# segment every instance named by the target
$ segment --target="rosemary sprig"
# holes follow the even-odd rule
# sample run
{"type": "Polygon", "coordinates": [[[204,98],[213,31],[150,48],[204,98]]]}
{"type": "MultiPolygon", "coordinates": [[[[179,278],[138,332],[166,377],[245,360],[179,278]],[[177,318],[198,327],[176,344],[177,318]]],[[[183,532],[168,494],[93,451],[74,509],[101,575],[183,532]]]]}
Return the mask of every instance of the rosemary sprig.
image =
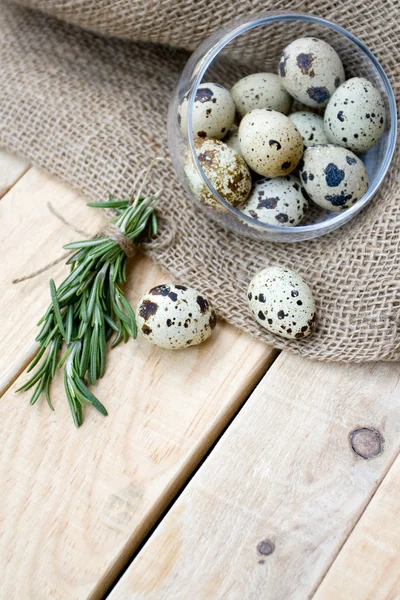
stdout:
{"type": "MultiPolygon", "coordinates": [[[[126,268],[127,256],[117,242],[104,235],[96,238],[69,243],[64,248],[75,251],[68,261],[71,266],[70,273],[57,289],[53,280],[50,281],[51,303],[38,324],[41,328],[36,339],[39,343],[39,351],[27,369],[28,373],[37,367],[30,379],[16,391],[25,391],[34,388],[30,403],[34,405],[43,392],[50,408],[54,410],[50,397],[50,385],[57,368],[64,368],[64,387],[75,425],[79,427],[83,421],[83,406],[89,403],[102,414],[107,415],[105,407],[89,390],[88,385],[93,385],[104,375],[106,367],[107,341],[114,335],[111,346],[114,347],[122,341],[127,342],[130,337],[136,338],[137,330],[134,313],[120,286],[126,281],[126,268]],[[60,361],[59,354],[64,343],[66,350],[60,361]]],[[[91,207],[113,209],[116,215],[110,222],[115,224],[124,235],[135,243],[148,239],[158,232],[155,208],[160,192],[154,195],[136,198],[134,202],[127,200],[116,200],[111,194],[107,202],[89,203],[91,207]]]]}

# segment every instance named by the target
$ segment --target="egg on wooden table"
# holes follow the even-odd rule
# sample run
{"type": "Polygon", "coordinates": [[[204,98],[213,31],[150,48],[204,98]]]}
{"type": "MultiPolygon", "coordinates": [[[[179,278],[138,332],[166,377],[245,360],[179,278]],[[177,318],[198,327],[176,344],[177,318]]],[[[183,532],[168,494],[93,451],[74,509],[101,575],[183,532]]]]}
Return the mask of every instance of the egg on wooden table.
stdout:
{"type": "Polygon", "coordinates": [[[163,284],[153,288],[139,300],[136,315],[138,330],[151,342],[160,348],[169,349],[180,349],[199,344],[209,338],[216,324],[216,313],[209,301],[201,294],[194,289],[185,285],[173,284],[163,284]]]}
{"type": "Polygon", "coordinates": [[[371,148],[381,136],[385,128],[386,112],[383,99],[378,89],[367,79],[359,77],[354,77],[342,84],[333,94],[326,108],[324,116],[324,122],[326,134],[330,143],[349,148],[354,152],[363,152],[371,148]]]}
{"type": "Polygon", "coordinates": [[[267,178],[260,179],[254,183],[253,188],[247,201],[243,208],[241,209],[243,213],[262,223],[278,226],[296,226],[303,220],[308,206],[308,201],[299,179],[291,175],[271,179],[267,178]]]}
{"type": "MultiPolygon", "coordinates": [[[[195,137],[208,137],[216,139],[220,139],[225,136],[233,124],[235,117],[235,105],[231,95],[227,89],[220,85],[215,83],[201,83],[197,89],[193,106],[192,119],[192,132],[195,137]]],[[[178,120],[181,130],[185,135],[187,134],[188,112],[188,96],[184,96],[178,111],[178,120]]]]}
{"type": "Polygon", "coordinates": [[[336,212],[344,210],[350,207],[365,194],[368,188],[368,175],[364,163],[351,151],[342,147],[330,145],[320,145],[307,148],[300,165],[300,177],[303,185],[311,200],[323,208],[336,212]]]}
{"type": "MultiPolygon", "coordinates": [[[[244,203],[250,193],[252,182],[250,171],[242,157],[220,140],[195,138],[194,143],[197,156],[204,173],[218,193],[234,207],[238,207],[244,203]]],[[[219,211],[227,210],[216,199],[198,172],[189,152],[185,156],[185,172],[190,189],[201,202],[219,211]]]]}
{"type": "Polygon", "coordinates": [[[248,286],[247,298],[250,309],[257,322],[270,332],[284,338],[298,340],[308,336],[312,333],[316,315],[314,299],[310,287],[299,274],[287,268],[274,266],[266,268],[255,275],[248,286]]]}
{"type": "Polygon", "coordinates": [[[247,113],[256,108],[265,108],[275,110],[284,114],[288,114],[292,105],[293,99],[284,88],[280,80],[279,76],[273,73],[254,73],[239,80],[231,89],[231,94],[235,104],[237,115],[241,118],[247,113]]]}
{"type": "Polygon", "coordinates": [[[286,175],[295,169],[301,158],[303,151],[303,142],[299,131],[288,117],[276,111],[267,109],[254,109],[245,115],[239,125],[239,138],[242,155],[249,167],[259,174],[266,177],[274,177],[286,175]]]}
{"type": "Polygon", "coordinates": [[[316,107],[322,107],[326,105],[330,97],[334,92],[345,80],[344,69],[340,58],[336,51],[326,42],[320,39],[312,37],[306,37],[294,40],[283,50],[279,64],[279,74],[283,85],[290,95],[307,106],[316,107]]]}
{"type": "Polygon", "coordinates": [[[324,127],[324,119],[321,117],[309,111],[299,111],[289,115],[289,119],[292,121],[299,131],[302,137],[303,141],[305,147],[316,145],[329,143],[324,127]]]}

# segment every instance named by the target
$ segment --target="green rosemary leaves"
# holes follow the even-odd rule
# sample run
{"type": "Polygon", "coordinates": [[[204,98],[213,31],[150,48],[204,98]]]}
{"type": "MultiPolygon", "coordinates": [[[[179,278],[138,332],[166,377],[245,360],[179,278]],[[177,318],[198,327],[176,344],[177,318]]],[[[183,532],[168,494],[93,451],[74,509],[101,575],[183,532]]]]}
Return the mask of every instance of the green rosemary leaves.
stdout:
{"type": "Polygon", "coordinates": [[[30,403],[34,405],[43,392],[50,408],[54,410],[50,397],[50,385],[57,368],[64,368],[64,386],[74,422],[77,427],[83,423],[83,407],[88,403],[105,416],[107,410],[88,388],[104,375],[106,367],[107,343],[112,337],[111,348],[137,334],[135,315],[120,286],[126,281],[127,244],[137,243],[157,234],[157,221],[155,209],[159,193],[143,198],[137,197],[133,203],[127,200],[116,200],[112,195],[107,202],[88,204],[93,207],[113,209],[117,216],[109,222],[114,225],[113,232],[90,239],[67,244],[64,248],[75,251],[68,261],[71,266],[70,273],[57,289],[53,280],[50,281],[51,304],[38,324],[41,329],[36,339],[41,347],[28,368],[28,373],[37,367],[32,376],[18,391],[34,388],[30,403]],[[66,351],[60,360],[59,355],[64,345],[66,351]]]}

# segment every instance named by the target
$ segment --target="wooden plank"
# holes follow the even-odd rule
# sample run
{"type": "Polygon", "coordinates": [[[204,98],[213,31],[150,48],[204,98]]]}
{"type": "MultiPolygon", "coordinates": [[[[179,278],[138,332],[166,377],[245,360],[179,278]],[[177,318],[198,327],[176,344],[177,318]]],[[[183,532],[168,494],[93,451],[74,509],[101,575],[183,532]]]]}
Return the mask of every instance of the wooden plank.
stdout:
{"type": "Polygon", "coordinates": [[[324,579],[315,596],[315,600],[336,600],[340,598],[350,598],[354,600],[394,600],[400,598],[400,508],[399,504],[400,492],[400,458],[397,458],[375,495],[324,579]]]}
{"type": "Polygon", "coordinates": [[[0,198],[2,198],[9,190],[22,176],[29,168],[28,162],[21,158],[0,149],[0,198]]]}
{"type": "MultiPolygon", "coordinates": [[[[96,392],[108,408],[110,417],[105,418],[92,410],[87,413],[83,427],[77,430],[73,427],[60,379],[56,381],[52,391],[56,412],[52,413],[43,401],[30,408],[27,395],[14,395],[14,388],[22,382],[23,376],[4,394],[0,406],[1,432],[0,486],[2,501],[0,507],[0,565],[2,597],[9,599],[32,598],[79,599],[100,597],[199,461],[266,369],[275,353],[224,323],[219,323],[213,335],[205,344],[182,351],[161,351],[142,338],[120,346],[111,352],[106,376],[96,387],[96,392]]],[[[3,253],[7,276],[2,283],[8,309],[0,311],[1,326],[11,346],[8,363],[25,348],[32,336],[35,322],[48,301],[48,273],[9,290],[11,279],[57,255],[62,243],[77,237],[48,213],[46,206],[48,199],[68,219],[91,231],[96,227],[96,212],[63,185],[36,171],[30,171],[5,198],[1,216],[8,232],[3,253]]],[[[129,275],[129,297],[132,302],[152,285],[165,281],[165,275],[146,259],[138,260],[129,275]]],[[[56,284],[61,278],[62,266],[55,268],[56,284]]]]}
{"type": "MultiPolygon", "coordinates": [[[[110,595],[110,600],[175,598],[252,600],[256,598],[303,600],[312,594],[397,454],[400,443],[400,385],[397,364],[346,365],[317,363],[283,353],[278,358],[213,451],[188,485],[110,595]],[[369,461],[360,456],[368,453],[375,457],[369,461]],[[373,430],[359,433],[364,428],[373,430]]],[[[346,594],[335,598],[353,597],[346,594]]]]}

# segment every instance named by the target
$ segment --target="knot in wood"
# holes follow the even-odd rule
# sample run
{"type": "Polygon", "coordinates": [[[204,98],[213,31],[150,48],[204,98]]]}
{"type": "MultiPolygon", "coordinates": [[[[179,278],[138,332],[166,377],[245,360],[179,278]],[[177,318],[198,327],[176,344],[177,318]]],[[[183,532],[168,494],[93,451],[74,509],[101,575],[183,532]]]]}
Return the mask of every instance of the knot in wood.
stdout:
{"type": "Polygon", "coordinates": [[[260,555],[267,556],[273,553],[275,548],[273,542],[267,539],[265,539],[260,542],[257,546],[257,550],[260,555]]]}
{"type": "Polygon", "coordinates": [[[367,460],[375,457],[382,453],[384,440],[379,431],[373,428],[368,428],[364,427],[353,430],[350,435],[350,444],[353,451],[359,456],[367,460]]]}

